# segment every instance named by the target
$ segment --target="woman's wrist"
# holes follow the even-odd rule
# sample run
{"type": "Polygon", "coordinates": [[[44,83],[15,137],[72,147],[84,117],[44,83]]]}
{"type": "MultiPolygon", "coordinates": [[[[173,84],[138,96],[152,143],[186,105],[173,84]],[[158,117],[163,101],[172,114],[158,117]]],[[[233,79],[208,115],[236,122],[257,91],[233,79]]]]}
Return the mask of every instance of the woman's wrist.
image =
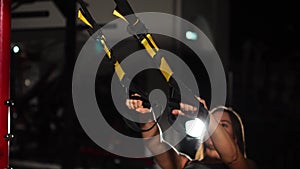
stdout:
{"type": "Polygon", "coordinates": [[[139,125],[141,130],[149,130],[149,128],[153,128],[153,124],[154,125],[157,123],[153,120],[151,121],[150,121],[146,123],[140,123],[139,125]]]}

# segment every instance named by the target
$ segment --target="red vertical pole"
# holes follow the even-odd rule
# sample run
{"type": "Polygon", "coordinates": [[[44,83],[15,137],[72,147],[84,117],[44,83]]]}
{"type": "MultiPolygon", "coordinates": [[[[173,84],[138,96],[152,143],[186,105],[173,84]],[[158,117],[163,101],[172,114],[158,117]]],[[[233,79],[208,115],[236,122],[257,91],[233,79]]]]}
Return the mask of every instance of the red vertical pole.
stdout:
{"type": "Polygon", "coordinates": [[[8,149],[9,144],[8,142],[4,137],[8,132],[8,107],[3,103],[7,100],[9,100],[9,84],[10,70],[10,42],[11,20],[11,15],[10,11],[11,7],[11,0],[0,0],[0,169],[8,168],[8,154],[9,156],[8,149]]]}

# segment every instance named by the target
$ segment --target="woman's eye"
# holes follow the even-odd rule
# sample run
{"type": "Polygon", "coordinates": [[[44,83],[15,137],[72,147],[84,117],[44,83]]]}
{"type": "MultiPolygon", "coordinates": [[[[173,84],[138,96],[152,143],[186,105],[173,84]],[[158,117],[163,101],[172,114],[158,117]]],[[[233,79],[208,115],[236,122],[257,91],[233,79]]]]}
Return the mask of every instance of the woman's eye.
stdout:
{"type": "Polygon", "coordinates": [[[222,124],[221,123],[222,127],[227,128],[229,126],[227,124],[223,123],[222,124]]]}

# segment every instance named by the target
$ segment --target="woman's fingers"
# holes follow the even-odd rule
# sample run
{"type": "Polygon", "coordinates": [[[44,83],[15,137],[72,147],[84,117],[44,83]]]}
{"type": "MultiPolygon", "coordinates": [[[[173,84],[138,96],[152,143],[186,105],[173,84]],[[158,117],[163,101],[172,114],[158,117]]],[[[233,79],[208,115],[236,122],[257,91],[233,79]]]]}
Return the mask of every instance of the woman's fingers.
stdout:
{"type": "Polygon", "coordinates": [[[206,101],[205,100],[200,98],[201,97],[196,97],[198,101],[204,105],[204,108],[208,110],[206,103],[206,101]]]}
{"type": "Polygon", "coordinates": [[[138,108],[134,110],[143,114],[145,113],[149,113],[150,111],[150,109],[146,108],[138,108]]]}
{"type": "Polygon", "coordinates": [[[186,114],[181,111],[182,110],[175,109],[173,111],[172,109],[172,114],[175,115],[184,115],[186,114]]]}
{"type": "Polygon", "coordinates": [[[126,106],[130,109],[132,109],[143,108],[142,103],[142,101],[140,100],[127,99],[126,102],[126,106]]]}
{"type": "MultiPolygon", "coordinates": [[[[181,115],[188,116],[192,117],[196,115],[194,114],[197,113],[198,109],[197,107],[187,104],[183,103],[180,103],[180,110],[176,109],[172,111],[172,114],[175,115],[181,115]]],[[[200,98],[201,97],[196,97],[199,102],[203,104],[206,109],[207,109],[206,103],[205,100],[200,98]]]]}
{"type": "Polygon", "coordinates": [[[180,103],[180,107],[182,111],[191,112],[197,111],[197,107],[195,107],[191,105],[183,103],[180,103]]]}
{"type": "Polygon", "coordinates": [[[140,100],[131,99],[127,99],[126,101],[126,105],[128,108],[129,109],[134,110],[141,113],[146,113],[150,112],[150,109],[146,108],[144,108],[142,104],[143,102],[140,100]]]}
{"type": "Polygon", "coordinates": [[[130,102],[130,99],[126,99],[126,105],[128,109],[133,109],[130,102]]]}
{"type": "Polygon", "coordinates": [[[137,107],[139,108],[144,107],[142,105],[142,101],[141,100],[137,100],[137,107]]]}
{"type": "Polygon", "coordinates": [[[191,111],[192,112],[197,111],[197,107],[195,107],[191,105],[185,104],[184,107],[187,111],[191,111]]]}

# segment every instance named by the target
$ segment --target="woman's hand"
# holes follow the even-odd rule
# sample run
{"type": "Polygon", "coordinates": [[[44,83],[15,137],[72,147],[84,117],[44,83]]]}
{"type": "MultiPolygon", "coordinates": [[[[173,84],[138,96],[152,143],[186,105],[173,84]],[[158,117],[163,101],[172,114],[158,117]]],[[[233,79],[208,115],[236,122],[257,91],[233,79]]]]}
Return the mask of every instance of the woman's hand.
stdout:
{"type": "MultiPolygon", "coordinates": [[[[176,109],[173,110],[172,113],[174,115],[192,116],[196,113],[197,113],[198,110],[197,107],[195,107],[191,105],[183,103],[180,103],[180,110],[176,109]]],[[[207,109],[207,106],[205,100],[200,98],[201,97],[196,97],[199,102],[203,104],[204,108],[207,109]]]]}
{"type": "MultiPolygon", "coordinates": [[[[152,129],[146,132],[141,132],[142,136],[145,140],[145,144],[152,153],[157,155],[154,156],[156,162],[160,167],[165,169],[184,168],[185,165],[189,160],[186,156],[182,155],[180,155],[174,147],[170,147],[170,144],[168,144],[164,141],[160,131],[159,125],[153,120],[147,123],[141,124],[140,125],[141,129],[147,129],[152,128],[152,129]],[[155,125],[154,127],[152,126],[155,125]]],[[[146,108],[143,107],[143,101],[136,99],[127,99],[126,101],[126,105],[130,110],[134,110],[142,114],[150,113],[150,109],[146,108]]],[[[197,108],[193,108],[192,106],[185,104],[181,103],[180,105],[182,108],[180,109],[189,110],[197,110],[197,108]]],[[[181,112],[181,110],[174,110],[174,114],[181,112]]],[[[131,95],[140,97],[141,96],[137,94],[131,95]]]]}
{"type": "MultiPolygon", "coordinates": [[[[151,112],[150,111],[150,109],[146,108],[143,107],[143,102],[142,100],[132,99],[127,99],[126,101],[126,105],[128,108],[128,109],[137,111],[138,112],[143,114],[151,112]]],[[[136,96],[140,97],[140,95],[138,94],[134,94],[131,96],[136,96]]]]}

